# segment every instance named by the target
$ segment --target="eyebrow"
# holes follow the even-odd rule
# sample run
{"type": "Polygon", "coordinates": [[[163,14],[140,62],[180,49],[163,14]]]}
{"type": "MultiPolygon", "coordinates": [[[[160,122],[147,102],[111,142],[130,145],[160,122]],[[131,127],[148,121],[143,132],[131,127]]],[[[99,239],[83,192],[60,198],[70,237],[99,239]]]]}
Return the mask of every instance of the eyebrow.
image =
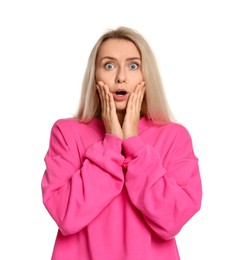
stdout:
{"type": "MultiPolygon", "coordinates": [[[[104,56],[103,59],[102,57],[100,61],[104,60],[104,59],[117,60],[116,58],[109,56],[104,56]]],[[[127,61],[134,60],[141,60],[141,58],[137,57],[131,57],[126,59],[127,61]]]]}

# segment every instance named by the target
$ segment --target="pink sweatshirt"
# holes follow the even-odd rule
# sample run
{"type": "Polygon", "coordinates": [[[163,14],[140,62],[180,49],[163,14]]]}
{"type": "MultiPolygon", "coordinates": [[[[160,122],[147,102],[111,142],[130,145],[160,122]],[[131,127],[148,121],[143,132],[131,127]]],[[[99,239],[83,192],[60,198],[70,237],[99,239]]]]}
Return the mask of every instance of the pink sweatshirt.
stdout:
{"type": "Polygon", "coordinates": [[[45,157],[46,169],[42,181],[43,202],[48,211],[57,224],[59,229],[55,243],[52,260],[180,260],[176,244],[175,237],[187,221],[200,209],[202,195],[201,182],[198,165],[198,160],[194,154],[191,138],[187,130],[179,124],[171,123],[161,126],[143,117],[139,123],[139,135],[123,140],[105,133],[103,122],[95,118],[88,124],[81,123],[72,118],[58,120],[52,128],[49,149],[45,157]]]}

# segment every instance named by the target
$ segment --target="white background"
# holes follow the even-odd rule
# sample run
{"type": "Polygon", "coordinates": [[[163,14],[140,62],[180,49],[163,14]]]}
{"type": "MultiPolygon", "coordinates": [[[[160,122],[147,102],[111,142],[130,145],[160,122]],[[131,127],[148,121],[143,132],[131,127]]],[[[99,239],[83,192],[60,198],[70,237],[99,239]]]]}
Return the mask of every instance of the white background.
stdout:
{"type": "Polygon", "coordinates": [[[104,1],[22,0],[8,0],[0,2],[0,146],[0,164],[1,168],[0,187],[0,234],[1,240],[0,259],[6,260],[10,259],[43,260],[50,259],[57,228],[42,204],[40,184],[45,167],[43,159],[47,150],[51,126],[59,118],[71,116],[77,110],[83,75],[89,53],[95,42],[106,29],[124,25],[138,30],[149,42],[156,55],[160,68],[169,102],[174,113],[179,121],[188,128],[193,139],[195,151],[199,159],[203,184],[204,197],[201,211],[190,220],[177,237],[178,245],[182,260],[248,259],[247,243],[248,223],[248,194],[247,181],[248,169],[247,106],[248,70],[248,9],[244,0],[211,0],[205,1],[195,0],[153,1],[115,0],[104,1]]]}

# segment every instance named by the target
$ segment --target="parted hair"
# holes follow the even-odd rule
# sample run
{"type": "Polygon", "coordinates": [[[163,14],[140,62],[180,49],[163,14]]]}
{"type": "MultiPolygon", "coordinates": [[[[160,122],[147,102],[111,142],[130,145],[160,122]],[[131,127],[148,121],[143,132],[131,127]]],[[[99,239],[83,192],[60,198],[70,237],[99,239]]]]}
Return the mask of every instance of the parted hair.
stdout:
{"type": "Polygon", "coordinates": [[[101,117],[101,106],[99,97],[96,88],[95,75],[97,55],[103,42],[109,39],[122,39],[130,41],[134,43],[141,55],[141,68],[146,87],[146,92],[143,101],[141,114],[155,122],[161,124],[174,121],[173,116],[169,107],[164,90],[160,74],[156,60],[152,50],[147,42],[142,35],[133,29],[121,26],[116,29],[107,30],[97,41],[90,54],[83,79],[81,95],[79,107],[75,117],[79,120],[87,123],[95,117],[101,117]]]}

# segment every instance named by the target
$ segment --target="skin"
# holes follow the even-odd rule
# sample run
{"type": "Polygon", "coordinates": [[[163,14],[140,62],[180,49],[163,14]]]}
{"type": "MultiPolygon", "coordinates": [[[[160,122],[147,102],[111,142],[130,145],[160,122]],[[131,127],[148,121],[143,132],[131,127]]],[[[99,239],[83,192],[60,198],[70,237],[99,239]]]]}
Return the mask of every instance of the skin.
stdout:
{"type": "Polygon", "coordinates": [[[141,69],[141,58],[138,49],[131,41],[120,39],[107,39],[100,47],[96,62],[96,71],[95,75],[97,84],[97,88],[101,103],[101,114],[105,127],[106,132],[122,139],[125,139],[138,134],[138,125],[140,118],[141,107],[145,91],[145,83],[143,80],[143,75],[141,69]],[[118,100],[115,95],[116,89],[122,89],[128,92],[128,93],[123,100],[118,100]]]}

